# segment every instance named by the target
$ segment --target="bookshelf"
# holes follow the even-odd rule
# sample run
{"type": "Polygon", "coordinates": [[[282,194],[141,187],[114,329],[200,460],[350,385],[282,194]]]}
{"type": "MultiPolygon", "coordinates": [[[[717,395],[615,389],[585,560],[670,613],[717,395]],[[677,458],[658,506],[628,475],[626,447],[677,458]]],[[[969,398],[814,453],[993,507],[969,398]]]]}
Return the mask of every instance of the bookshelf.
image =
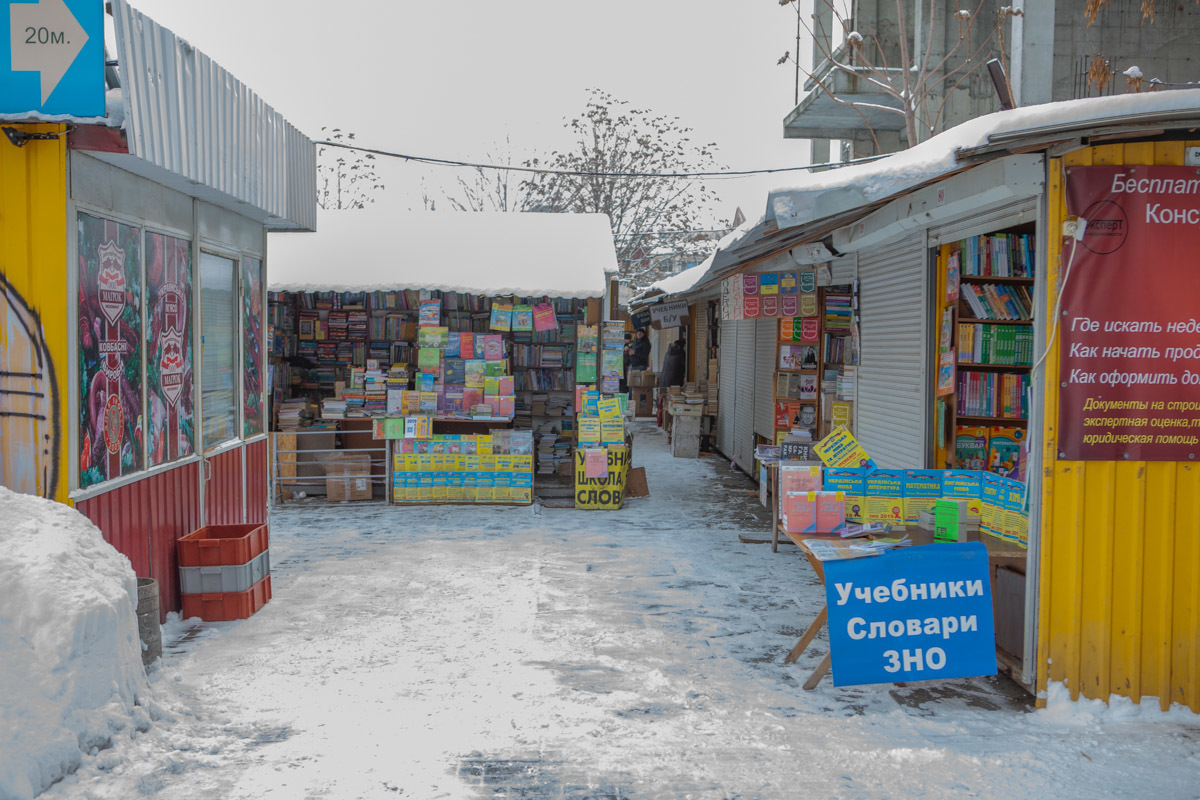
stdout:
{"type": "Polygon", "coordinates": [[[858,364],[853,345],[853,329],[856,324],[857,306],[856,287],[852,284],[817,288],[815,296],[817,306],[815,338],[806,338],[796,332],[804,317],[779,320],[773,389],[775,442],[795,427],[808,428],[815,443],[845,419],[847,425],[852,417],[853,401],[853,369],[858,364]],[[835,420],[835,403],[840,415],[835,420]]]}
{"type": "Polygon", "coordinates": [[[1036,310],[1032,298],[1036,279],[1034,226],[1030,223],[940,246],[937,256],[937,361],[935,373],[934,467],[972,469],[991,468],[1023,439],[1028,423],[1027,393],[1035,354],[1033,344],[1036,310]]]}

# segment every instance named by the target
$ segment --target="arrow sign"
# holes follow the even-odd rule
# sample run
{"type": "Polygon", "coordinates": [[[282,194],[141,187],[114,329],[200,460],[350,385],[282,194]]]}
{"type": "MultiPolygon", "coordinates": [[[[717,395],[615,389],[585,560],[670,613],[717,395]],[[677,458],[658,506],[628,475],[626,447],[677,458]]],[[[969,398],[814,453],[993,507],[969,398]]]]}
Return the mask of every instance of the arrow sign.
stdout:
{"type": "Polygon", "coordinates": [[[0,24],[8,23],[8,35],[0,41],[0,111],[11,112],[28,111],[79,116],[104,116],[103,41],[103,4],[95,0],[38,0],[34,2],[0,0],[0,24]],[[2,14],[6,4],[8,13],[2,14]]]}
{"type": "Polygon", "coordinates": [[[41,75],[41,101],[44,105],[84,46],[89,38],[74,16],[61,0],[41,0],[36,4],[16,4],[10,6],[11,24],[11,68],[15,71],[38,71],[41,75]]]}

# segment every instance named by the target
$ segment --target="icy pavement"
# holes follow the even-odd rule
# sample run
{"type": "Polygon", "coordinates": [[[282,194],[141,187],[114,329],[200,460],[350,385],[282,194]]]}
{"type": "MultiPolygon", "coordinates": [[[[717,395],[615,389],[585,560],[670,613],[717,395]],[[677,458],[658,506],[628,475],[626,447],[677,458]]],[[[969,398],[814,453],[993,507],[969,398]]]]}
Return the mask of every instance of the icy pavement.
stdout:
{"type": "Polygon", "coordinates": [[[1119,713],[1057,701],[1049,712],[1033,712],[1004,679],[834,689],[827,678],[813,693],[799,685],[826,650],[823,635],[794,666],[782,660],[821,604],[821,589],[797,552],[739,543],[738,531],[759,533],[768,527],[747,482],[718,457],[685,462],[668,457],[663,435],[639,422],[634,462],[648,467],[652,498],[630,500],[621,512],[487,507],[290,509],[272,515],[273,601],[248,622],[177,625],[168,631],[167,652],[152,679],[160,715],[150,731],[86,759],[81,771],[43,796],[57,798],[533,798],[545,800],[596,798],[860,798],[911,797],[1200,798],[1200,720],[1189,714],[1129,710],[1119,713]]]}

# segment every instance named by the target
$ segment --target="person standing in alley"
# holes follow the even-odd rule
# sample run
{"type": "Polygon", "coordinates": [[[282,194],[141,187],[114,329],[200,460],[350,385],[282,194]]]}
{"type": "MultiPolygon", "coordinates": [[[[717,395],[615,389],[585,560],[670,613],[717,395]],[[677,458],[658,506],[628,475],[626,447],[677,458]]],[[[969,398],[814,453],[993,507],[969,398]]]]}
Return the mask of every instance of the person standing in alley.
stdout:
{"type": "Polygon", "coordinates": [[[629,369],[643,371],[649,369],[651,350],[651,346],[644,328],[635,330],[633,341],[628,348],[629,359],[628,363],[629,369]]]}
{"type": "Polygon", "coordinates": [[[681,336],[669,346],[664,357],[662,368],[659,376],[658,385],[661,395],[672,386],[683,385],[686,371],[686,342],[681,336]]]}

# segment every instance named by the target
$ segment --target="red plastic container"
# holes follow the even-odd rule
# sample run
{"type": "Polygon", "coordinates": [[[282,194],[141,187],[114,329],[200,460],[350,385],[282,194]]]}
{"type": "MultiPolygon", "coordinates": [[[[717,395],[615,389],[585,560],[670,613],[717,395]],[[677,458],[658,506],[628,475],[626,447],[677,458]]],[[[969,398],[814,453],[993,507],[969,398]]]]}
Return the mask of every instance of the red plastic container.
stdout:
{"type": "Polygon", "coordinates": [[[268,546],[268,533],[266,524],[241,524],[237,525],[209,525],[196,530],[177,540],[179,567],[235,566],[244,564],[260,555],[268,546]]]}
{"type": "Polygon", "coordinates": [[[272,598],[271,581],[270,576],[266,576],[247,591],[234,593],[215,593],[182,595],[182,613],[184,618],[199,617],[206,621],[229,621],[249,618],[266,604],[272,598]]]}

